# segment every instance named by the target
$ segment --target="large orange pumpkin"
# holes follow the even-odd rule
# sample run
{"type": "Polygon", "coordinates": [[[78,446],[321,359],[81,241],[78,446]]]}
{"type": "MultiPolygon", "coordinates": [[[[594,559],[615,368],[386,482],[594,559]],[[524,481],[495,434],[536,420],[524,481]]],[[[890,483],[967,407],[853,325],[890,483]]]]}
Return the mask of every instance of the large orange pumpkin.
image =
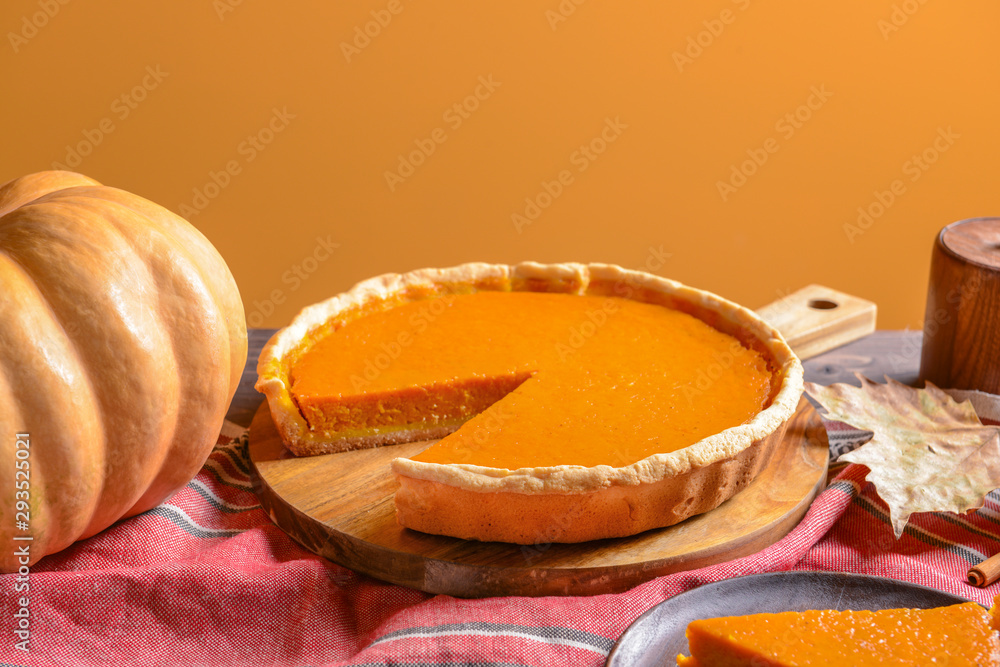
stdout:
{"type": "Polygon", "coordinates": [[[16,549],[30,543],[31,562],[103,530],[117,520],[149,510],[189,481],[200,469],[212,449],[245,364],[247,348],[245,317],[237,286],[225,262],[208,240],[185,220],[148,200],[71,172],[42,172],[11,181],[0,187],[0,492],[0,571],[18,570],[16,549]],[[31,542],[12,539],[31,536],[31,542]]]}

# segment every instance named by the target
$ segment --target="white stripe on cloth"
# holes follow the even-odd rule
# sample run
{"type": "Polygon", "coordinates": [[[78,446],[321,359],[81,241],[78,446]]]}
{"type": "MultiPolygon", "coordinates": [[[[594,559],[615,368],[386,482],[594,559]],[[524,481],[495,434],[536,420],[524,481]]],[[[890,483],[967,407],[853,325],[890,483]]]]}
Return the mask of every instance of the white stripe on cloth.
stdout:
{"type": "Polygon", "coordinates": [[[248,482],[246,478],[236,478],[229,474],[221,464],[213,459],[209,458],[203,467],[210,469],[221,481],[229,486],[252,492],[252,485],[248,482]]]}
{"type": "Polygon", "coordinates": [[[221,511],[228,510],[232,512],[240,512],[260,507],[259,501],[249,505],[237,505],[229,503],[210,490],[204,483],[197,479],[194,479],[187,485],[193,488],[208,502],[221,511]]]}
{"type": "Polygon", "coordinates": [[[146,512],[146,513],[162,516],[168,519],[184,531],[196,537],[227,537],[242,533],[245,529],[219,529],[202,526],[183,510],[179,507],[172,504],[164,503],[146,512]]]}
{"type": "Polygon", "coordinates": [[[373,641],[371,645],[406,639],[424,638],[448,636],[514,637],[552,645],[565,646],[590,651],[606,658],[615,643],[609,639],[594,635],[595,642],[578,641],[571,638],[556,636],[560,634],[576,634],[582,632],[571,628],[537,628],[537,633],[530,632],[533,628],[526,626],[509,626],[501,624],[477,623],[470,623],[432,627],[415,628],[390,633],[373,641]],[[556,632],[543,632],[546,630],[555,630],[556,632]]]}

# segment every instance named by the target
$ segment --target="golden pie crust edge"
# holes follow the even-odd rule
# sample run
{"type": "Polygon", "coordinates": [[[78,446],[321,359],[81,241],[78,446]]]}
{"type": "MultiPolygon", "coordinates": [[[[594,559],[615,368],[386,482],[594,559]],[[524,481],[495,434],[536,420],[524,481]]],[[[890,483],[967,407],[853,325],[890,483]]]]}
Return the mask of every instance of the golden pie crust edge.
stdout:
{"type": "Polygon", "coordinates": [[[769,353],[778,383],[770,404],[749,422],[723,431],[675,452],[652,455],[629,466],[556,466],[510,470],[462,464],[436,464],[401,458],[393,460],[392,470],[401,486],[396,495],[397,517],[402,525],[421,531],[472,539],[518,543],[571,542],[628,535],[672,524],[715,507],[747,486],[767,463],[802,395],[803,366],[778,332],[749,309],[707,292],[661,277],[608,264],[543,264],[527,262],[516,265],[472,263],[445,269],[425,269],[403,274],[387,274],[361,282],[343,294],[305,308],[288,327],[277,332],[264,347],[258,361],[257,390],[265,394],[274,421],[285,445],[295,454],[306,455],[366,446],[361,441],[331,449],[321,433],[312,433],[291,396],[289,374],[297,355],[324,330],[377,310],[428,297],[485,290],[539,291],[622,296],[640,301],[661,298],[683,302],[716,321],[708,323],[731,334],[749,334],[769,353]]]}

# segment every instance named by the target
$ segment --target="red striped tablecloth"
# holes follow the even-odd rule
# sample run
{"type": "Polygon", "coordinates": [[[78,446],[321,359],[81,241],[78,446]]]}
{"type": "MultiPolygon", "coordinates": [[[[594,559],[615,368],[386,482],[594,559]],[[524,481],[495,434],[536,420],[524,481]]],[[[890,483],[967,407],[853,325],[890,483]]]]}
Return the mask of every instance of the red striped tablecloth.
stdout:
{"type": "MultiPolygon", "coordinates": [[[[621,594],[588,597],[460,599],[431,595],[384,583],[353,572],[305,551],[269,522],[252,491],[244,439],[218,446],[196,479],[162,505],[37,563],[30,572],[30,637],[26,652],[17,647],[12,615],[16,605],[15,575],[0,576],[4,613],[0,622],[0,662],[4,665],[470,665],[601,665],[619,636],[637,616],[662,600],[702,584],[740,575],[781,570],[828,570],[886,576],[930,586],[987,604],[1000,592],[1000,582],[982,590],[965,583],[968,567],[1000,550],[1000,493],[991,493],[982,509],[970,515],[915,514],[899,542],[894,539],[884,506],[864,480],[865,468],[853,464],[841,470],[814,503],[803,521],[780,542],[754,555],[698,570],[658,578],[621,594]]],[[[866,435],[838,423],[827,424],[834,453],[856,446],[866,435]]]]}

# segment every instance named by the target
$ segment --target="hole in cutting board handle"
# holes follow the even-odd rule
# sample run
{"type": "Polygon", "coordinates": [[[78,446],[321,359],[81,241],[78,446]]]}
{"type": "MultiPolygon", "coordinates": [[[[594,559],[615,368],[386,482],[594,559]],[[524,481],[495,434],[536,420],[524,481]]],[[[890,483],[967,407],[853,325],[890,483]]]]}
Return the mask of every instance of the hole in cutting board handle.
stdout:
{"type": "Polygon", "coordinates": [[[819,310],[830,310],[839,307],[839,303],[826,299],[811,299],[807,305],[811,308],[819,310]]]}

